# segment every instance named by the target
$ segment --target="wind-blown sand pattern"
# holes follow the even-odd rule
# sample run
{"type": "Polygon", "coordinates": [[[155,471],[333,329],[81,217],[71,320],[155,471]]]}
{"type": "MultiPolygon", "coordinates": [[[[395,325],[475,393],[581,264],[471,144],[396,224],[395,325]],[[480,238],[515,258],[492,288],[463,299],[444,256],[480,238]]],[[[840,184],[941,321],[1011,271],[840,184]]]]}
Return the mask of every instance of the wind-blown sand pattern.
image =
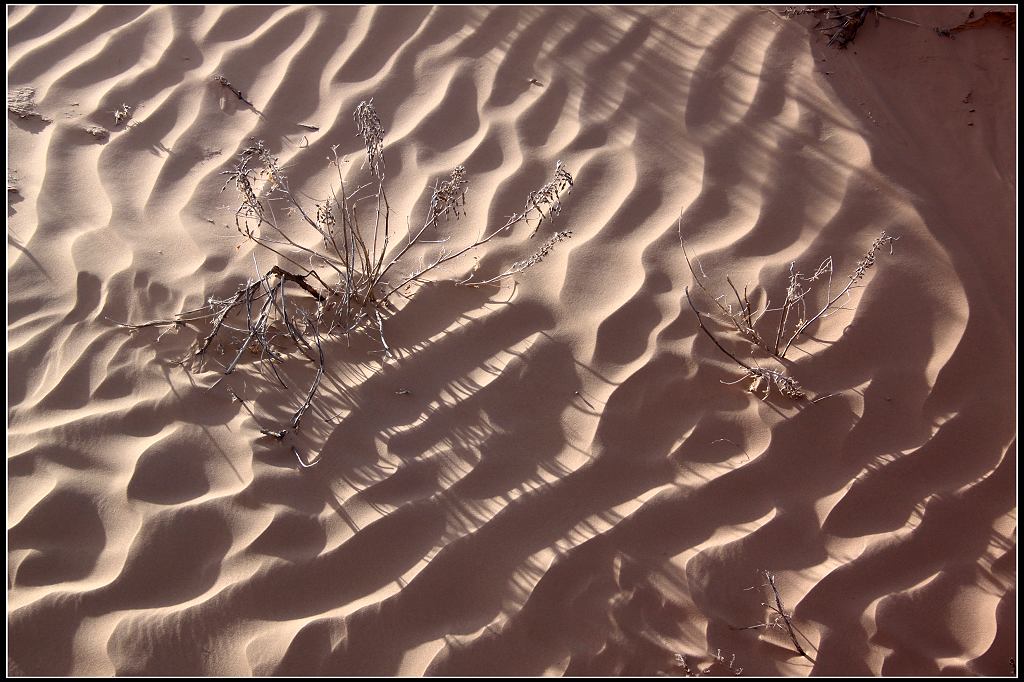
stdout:
{"type": "MultiPolygon", "coordinates": [[[[705,668],[718,649],[746,674],[1011,674],[1016,658],[1015,188],[1015,29],[991,26],[943,38],[930,29],[962,22],[966,8],[893,8],[922,27],[870,18],[848,51],[828,48],[812,17],[785,18],[756,8],[304,7],[19,7],[8,9],[8,89],[33,88],[37,117],[8,116],[8,666],[10,673],[68,675],[153,674],[680,674],[676,655],[705,668]],[[234,231],[235,197],[220,188],[236,154],[255,136],[279,154],[294,187],[315,198],[331,185],[330,146],[365,176],[351,111],[371,96],[384,122],[389,199],[400,222],[421,217],[434,181],[463,163],[471,181],[461,235],[504,220],[562,159],[577,179],[560,216],[537,236],[571,228],[575,237],[503,288],[424,287],[387,325],[398,359],[382,365],[366,343],[332,363],[326,398],[341,415],[336,424],[312,419],[302,435],[323,459],[304,470],[205,374],[191,376],[173,365],[188,339],[120,329],[111,322],[166,317],[225,293],[272,260],[234,231]],[[716,292],[726,292],[725,276],[782,297],[791,261],[808,271],[832,255],[840,282],[883,229],[896,236],[844,310],[826,319],[789,354],[791,371],[818,403],[745,393],[738,369],[699,329],[683,290],[709,313],[679,246],[682,237],[716,292]],[[770,570],[815,662],[799,657],[783,631],[733,629],[765,621],[758,570],[770,570]],[[255,105],[250,107],[211,79],[221,73],[255,105]],[[131,120],[115,126],[113,111],[130,105],[131,120]]],[[[497,272],[540,243],[523,226],[478,251],[482,271],[497,272]]],[[[231,384],[262,413],[295,409],[252,372],[231,384]]],[[[744,341],[715,322],[720,340],[742,353],[744,341]]]]}

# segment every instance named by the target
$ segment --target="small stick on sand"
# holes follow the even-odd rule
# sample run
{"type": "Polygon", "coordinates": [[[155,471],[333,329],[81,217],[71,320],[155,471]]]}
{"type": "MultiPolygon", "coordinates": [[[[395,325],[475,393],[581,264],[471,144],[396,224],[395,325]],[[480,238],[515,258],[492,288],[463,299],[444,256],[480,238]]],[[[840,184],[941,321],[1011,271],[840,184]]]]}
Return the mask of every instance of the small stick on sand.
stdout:
{"type": "Polygon", "coordinates": [[[245,97],[241,91],[237,89],[222,75],[215,75],[212,79],[230,90],[240,100],[247,104],[255,110],[255,105],[245,97]]]}
{"type": "Polygon", "coordinates": [[[322,456],[318,457],[314,460],[310,461],[309,463],[305,462],[298,449],[292,445],[291,450],[293,454],[296,458],[301,467],[306,468],[311,468],[317,464],[320,460],[322,456]]]}

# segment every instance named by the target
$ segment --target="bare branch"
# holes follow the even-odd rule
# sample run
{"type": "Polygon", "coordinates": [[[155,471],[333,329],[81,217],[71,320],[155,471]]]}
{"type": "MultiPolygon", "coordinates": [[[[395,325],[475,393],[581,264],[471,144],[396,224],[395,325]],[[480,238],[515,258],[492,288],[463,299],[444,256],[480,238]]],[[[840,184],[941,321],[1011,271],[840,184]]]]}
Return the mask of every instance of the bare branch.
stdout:
{"type": "Polygon", "coordinates": [[[769,603],[762,603],[774,616],[765,622],[744,627],[730,626],[731,630],[738,631],[775,628],[782,629],[786,631],[798,654],[812,663],[817,662],[807,652],[797,638],[798,630],[792,621],[792,614],[785,609],[782,598],[775,581],[775,575],[766,570],[758,571],[768,581],[761,587],[770,587],[774,597],[774,605],[769,603]]]}

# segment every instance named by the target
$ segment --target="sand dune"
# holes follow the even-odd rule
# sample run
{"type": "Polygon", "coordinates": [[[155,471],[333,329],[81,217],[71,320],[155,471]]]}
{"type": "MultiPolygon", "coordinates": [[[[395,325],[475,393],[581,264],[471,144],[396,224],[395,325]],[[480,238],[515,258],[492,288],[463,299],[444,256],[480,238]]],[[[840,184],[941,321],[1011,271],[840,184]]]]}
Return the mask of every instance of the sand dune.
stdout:
{"type": "MultiPolygon", "coordinates": [[[[922,25],[868,20],[848,50],[830,48],[811,17],[732,7],[15,7],[8,8],[8,89],[32,88],[37,116],[8,115],[8,671],[34,675],[471,675],[682,674],[677,654],[696,666],[763,675],[1010,675],[1016,660],[1015,178],[1015,30],[993,25],[943,38],[930,29],[962,22],[967,8],[894,7],[890,12],[922,25]],[[351,112],[370,96],[383,119],[389,203],[394,215],[419,221],[437,181],[461,163],[470,177],[464,217],[444,225],[465,243],[484,225],[500,225],[562,160],[576,178],[562,212],[531,241],[525,225],[476,251],[480,273],[498,273],[559,230],[574,230],[544,261],[497,288],[425,285],[386,323],[397,360],[382,362],[367,341],[334,345],[321,408],[295,438],[313,468],[303,468],[205,373],[192,376],[173,364],[189,343],[188,333],[126,332],[113,321],[164,318],[232,291],[254,271],[278,262],[235,231],[236,200],[222,177],[251,138],[266,140],[299,194],[321,200],[337,178],[326,160],[336,147],[348,184],[368,179],[351,112]],[[747,393],[740,369],[700,331],[683,290],[707,313],[717,310],[690,273],[681,240],[713,296],[748,285],[757,308],[783,299],[792,262],[808,274],[829,256],[842,283],[882,230],[896,236],[846,304],[796,343],[784,366],[818,403],[747,393]],[[737,630],[767,618],[758,570],[771,570],[814,663],[799,655],[782,629],[737,630]],[[113,112],[125,104],[132,117],[116,125],[113,112]],[[247,103],[213,79],[227,78],[247,103]]],[[[248,368],[229,381],[260,416],[284,421],[301,400],[248,368]]],[[[750,346],[718,318],[711,326],[734,353],[750,358],[750,346]]],[[[288,368],[287,382],[308,385],[311,367],[288,368]]]]}

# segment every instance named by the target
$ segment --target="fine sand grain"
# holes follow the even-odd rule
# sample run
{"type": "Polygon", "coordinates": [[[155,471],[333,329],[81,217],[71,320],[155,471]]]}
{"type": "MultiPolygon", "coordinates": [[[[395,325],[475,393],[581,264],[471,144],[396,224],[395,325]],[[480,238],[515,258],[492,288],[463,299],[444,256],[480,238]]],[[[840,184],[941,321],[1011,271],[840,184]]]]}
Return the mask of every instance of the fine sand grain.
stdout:
{"type": "MultiPolygon", "coordinates": [[[[1010,675],[1016,662],[1015,217],[1016,29],[994,22],[944,38],[931,29],[962,23],[970,8],[891,7],[885,12],[921,25],[869,17],[847,50],[832,48],[812,17],[751,7],[8,7],[8,670],[28,675],[683,674],[684,668],[766,675],[1010,675]],[[221,176],[252,138],[266,140],[300,194],[321,200],[337,178],[326,159],[336,144],[348,184],[369,179],[351,112],[370,96],[382,118],[388,194],[398,225],[421,220],[435,182],[461,163],[470,178],[464,216],[438,229],[464,240],[518,210],[561,159],[577,181],[555,221],[501,235],[448,274],[498,273],[563,229],[575,232],[540,263],[498,287],[424,286],[387,323],[395,359],[382,364],[374,344],[357,339],[328,366],[321,417],[302,425],[303,448],[320,463],[306,470],[225,392],[229,385],[261,415],[284,415],[302,400],[248,367],[211,390],[217,373],[188,374],[175,365],[192,333],[126,332],[113,322],[165,318],[231,292],[246,278],[279,262],[235,231],[236,198],[221,176]],[[683,292],[705,313],[718,311],[688,269],[681,240],[710,292],[735,305],[726,277],[761,305],[783,301],[791,262],[808,275],[829,256],[841,285],[882,230],[896,236],[840,311],[816,323],[780,364],[761,355],[757,362],[792,374],[815,403],[746,393],[741,371],[700,329],[683,292]],[[762,569],[771,572],[808,658],[797,654],[785,628],[742,629],[770,618],[762,569]]],[[[718,314],[706,322],[723,346],[750,362],[751,346],[718,314]]],[[[409,256],[414,269],[439,248],[430,244],[409,256]]]]}

